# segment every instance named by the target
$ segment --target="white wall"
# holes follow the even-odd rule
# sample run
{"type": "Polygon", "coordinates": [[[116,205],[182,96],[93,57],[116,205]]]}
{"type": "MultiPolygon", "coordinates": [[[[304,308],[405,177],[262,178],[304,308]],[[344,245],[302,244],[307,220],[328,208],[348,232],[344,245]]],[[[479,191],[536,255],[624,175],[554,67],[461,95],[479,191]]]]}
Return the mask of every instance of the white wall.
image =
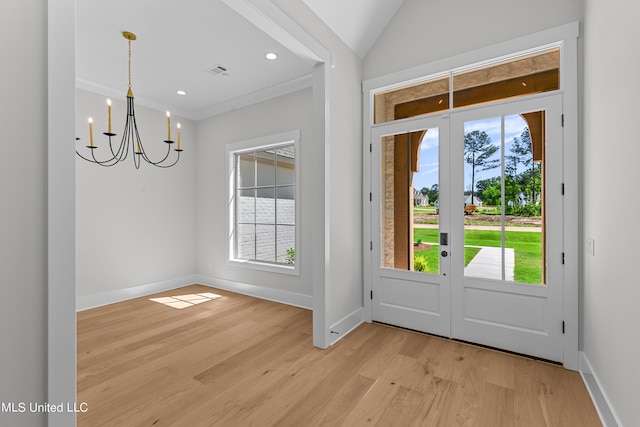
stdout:
{"type": "MultiPolygon", "coordinates": [[[[182,150],[180,161],[171,168],[161,169],[142,162],[140,169],[135,169],[131,152],[124,162],[109,168],[101,167],[76,157],[76,240],[77,262],[77,296],[81,297],[120,290],[136,286],[180,278],[195,273],[195,246],[196,224],[195,201],[196,193],[195,170],[197,147],[196,125],[192,121],[173,116],[171,120],[172,128],[172,139],[176,140],[175,125],[180,121],[182,150]]],[[[87,118],[93,117],[94,139],[96,158],[106,157],[107,139],[102,133],[107,130],[107,114],[106,97],[76,89],[76,135],[82,139],[77,144],[77,150],[86,155],[89,136],[87,118]]],[[[135,112],[139,133],[150,159],[161,159],[166,152],[167,126],[165,112],[136,106],[135,112]]],[[[122,99],[112,99],[112,131],[119,135],[113,139],[118,145],[123,132],[126,112],[124,89],[122,99]]]]}
{"type": "Polygon", "coordinates": [[[438,60],[567,23],[579,20],[581,16],[582,4],[581,0],[540,0],[535,2],[526,0],[487,0],[479,1],[457,0],[406,0],[363,61],[363,79],[365,80],[438,60]]]}
{"type": "Polygon", "coordinates": [[[311,220],[312,214],[312,197],[318,197],[311,192],[313,159],[312,152],[312,97],[310,88],[197,122],[198,155],[197,160],[197,260],[197,273],[204,276],[305,295],[312,296],[312,277],[313,255],[311,238],[314,225],[311,220]],[[228,264],[227,243],[227,179],[225,174],[227,167],[226,144],[285,132],[300,129],[300,149],[296,154],[300,176],[300,198],[301,220],[297,231],[301,233],[301,248],[295,252],[300,265],[300,276],[266,272],[228,264]]]}
{"type": "MultiPolygon", "coordinates": [[[[325,252],[324,264],[328,269],[325,281],[328,305],[326,312],[328,325],[332,326],[363,307],[363,279],[362,266],[363,258],[362,235],[362,181],[361,84],[362,76],[361,61],[302,1],[274,0],[275,4],[330,52],[332,63],[326,69],[329,134],[325,146],[328,150],[329,172],[325,178],[326,192],[325,204],[329,221],[329,246],[325,252]]],[[[333,335],[329,341],[336,340],[333,335]]]]}
{"type": "Polygon", "coordinates": [[[640,15],[640,3],[629,0],[613,0],[605,2],[586,0],[584,30],[584,185],[584,236],[595,239],[595,256],[584,254],[584,324],[583,347],[590,364],[621,423],[625,426],[640,425],[639,395],[640,373],[637,358],[640,353],[640,341],[637,329],[640,324],[640,289],[637,269],[640,235],[637,220],[640,204],[637,197],[628,197],[637,192],[638,184],[637,160],[638,146],[638,101],[640,89],[635,83],[640,67],[640,58],[637,53],[640,33],[636,18],[640,15]]]}
{"type": "Polygon", "coordinates": [[[330,117],[331,131],[330,166],[331,170],[330,183],[331,262],[329,324],[333,325],[363,305],[363,283],[362,206],[362,133],[360,124],[362,120],[361,81],[361,61],[349,51],[334,48],[336,69],[328,68],[330,88],[330,117]]]}
{"type": "MultiPolygon", "coordinates": [[[[2,302],[0,306],[0,334],[2,341],[0,348],[0,402],[44,402],[46,398],[46,229],[46,170],[45,165],[47,149],[45,142],[46,106],[45,88],[46,76],[46,26],[45,1],[28,0],[13,4],[10,14],[6,9],[0,20],[0,38],[4,66],[0,68],[0,81],[6,83],[0,101],[0,120],[4,142],[0,159],[0,283],[2,291],[2,302]]],[[[0,425],[23,426],[45,425],[45,414],[12,414],[1,412],[0,425]]]]}

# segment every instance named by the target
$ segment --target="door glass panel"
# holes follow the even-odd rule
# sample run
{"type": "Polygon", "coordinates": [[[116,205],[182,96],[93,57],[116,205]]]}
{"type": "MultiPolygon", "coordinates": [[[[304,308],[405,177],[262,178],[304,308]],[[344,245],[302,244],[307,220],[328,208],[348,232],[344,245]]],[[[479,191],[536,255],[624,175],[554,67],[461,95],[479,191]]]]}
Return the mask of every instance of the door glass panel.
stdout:
{"type": "Polygon", "coordinates": [[[545,111],[538,111],[520,115],[506,116],[505,123],[509,133],[505,140],[506,156],[511,165],[505,172],[505,181],[510,183],[509,199],[505,201],[505,211],[508,228],[505,234],[505,246],[515,250],[515,281],[534,284],[545,284],[545,205],[544,189],[545,179],[544,173],[546,136],[545,111]]]}
{"type": "Polygon", "coordinates": [[[502,116],[464,123],[464,218],[465,276],[531,284],[544,284],[544,197],[544,111],[502,116]]]}
{"type": "Polygon", "coordinates": [[[382,137],[381,144],[381,198],[380,202],[381,216],[381,267],[439,274],[439,235],[440,231],[439,210],[439,128],[431,128],[417,131],[382,137]]]}

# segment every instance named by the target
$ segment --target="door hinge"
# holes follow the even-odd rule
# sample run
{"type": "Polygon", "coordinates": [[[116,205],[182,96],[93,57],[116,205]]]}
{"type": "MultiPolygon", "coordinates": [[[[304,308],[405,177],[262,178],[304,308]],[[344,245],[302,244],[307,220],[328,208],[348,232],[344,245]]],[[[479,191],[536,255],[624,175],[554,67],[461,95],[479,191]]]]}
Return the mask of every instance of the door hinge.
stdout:
{"type": "Polygon", "coordinates": [[[562,114],[561,117],[561,126],[564,127],[565,120],[564,119],[564,114],[562,114]]]}
{"type": "Polygon", "coordinates": [[[565,334],[565,321],[562,321],[562,333],[565,334]]]}
{"type": "Polygon", "coordinates": [[[565,254],[563,251],[562,256],[562,263],[564,266],[565,262],[565,254]]]}
{"type": "Polygon", "coordinates": [[[370,144],[370,154],[372,151],[372,144],[370,144]]]}
{"type": "Polygon", "coordinates": [[[373,300],[373,292],[371,289],[370,294],[370,299],[373,300]]]}
{"type": "Polygon", "coordinates": [[[565,185],[563,182],[561,186],[561,192],[563,196],[565,193],[565,185]]]}
{"type": "Polygon", "coordinates": [[[373,243],[374,242],[370,241],[370,250],[374,249],[373,248],[373,243]]]}
{"type": "Polygon", "coordinates": [[[372,194],[370,191],[370,203],[372,200],[372,194]]]}

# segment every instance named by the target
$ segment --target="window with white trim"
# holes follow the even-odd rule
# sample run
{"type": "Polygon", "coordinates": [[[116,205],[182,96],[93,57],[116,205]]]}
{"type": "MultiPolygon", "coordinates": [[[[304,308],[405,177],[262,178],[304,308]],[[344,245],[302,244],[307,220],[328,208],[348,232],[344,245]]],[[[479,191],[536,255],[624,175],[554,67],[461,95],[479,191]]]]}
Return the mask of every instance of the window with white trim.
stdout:
{"type": "Polygon", "coordinates": [[[297,199],[298,185],[296,156],[298,151],[299,131],[231,144],[227,148],[228,158],[231,171],[230,176],[230,260],[268,269],[272,267],[277,269],[297,271],[297,220],[298,216],[297,199]]]}

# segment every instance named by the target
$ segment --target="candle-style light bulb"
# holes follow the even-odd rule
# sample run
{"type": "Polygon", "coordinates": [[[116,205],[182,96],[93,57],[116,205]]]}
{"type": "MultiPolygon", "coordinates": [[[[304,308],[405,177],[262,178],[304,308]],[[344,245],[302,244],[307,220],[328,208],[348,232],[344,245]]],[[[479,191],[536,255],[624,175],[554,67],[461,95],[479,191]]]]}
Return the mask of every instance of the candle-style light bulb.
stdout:
{"type": "Polygon", "coordinates": [[[168,110],[166,113],[167,120],[167,124],[168,134],[167,141],[170,141],[171,139],[170,121],[170,113],[168,110]]]}
{"type": "Polygon", "coordinates": [[[112,103],[110,99],[108,97],[107,101],[108,109],[108,133],[112,133],[112,103]]]}
{"type": "Polygon", "coordinates": [[[92,147],[94,146],[93,139],[93,120],[90,116],[88,120],[89,125],[90,143],[90,147],[92,147]]]}
{"type": "Polygon", "coordinates": [[[177,150],[180,150],[181,148],[181,127],[180,123],[177,123],[177,150]]]}

